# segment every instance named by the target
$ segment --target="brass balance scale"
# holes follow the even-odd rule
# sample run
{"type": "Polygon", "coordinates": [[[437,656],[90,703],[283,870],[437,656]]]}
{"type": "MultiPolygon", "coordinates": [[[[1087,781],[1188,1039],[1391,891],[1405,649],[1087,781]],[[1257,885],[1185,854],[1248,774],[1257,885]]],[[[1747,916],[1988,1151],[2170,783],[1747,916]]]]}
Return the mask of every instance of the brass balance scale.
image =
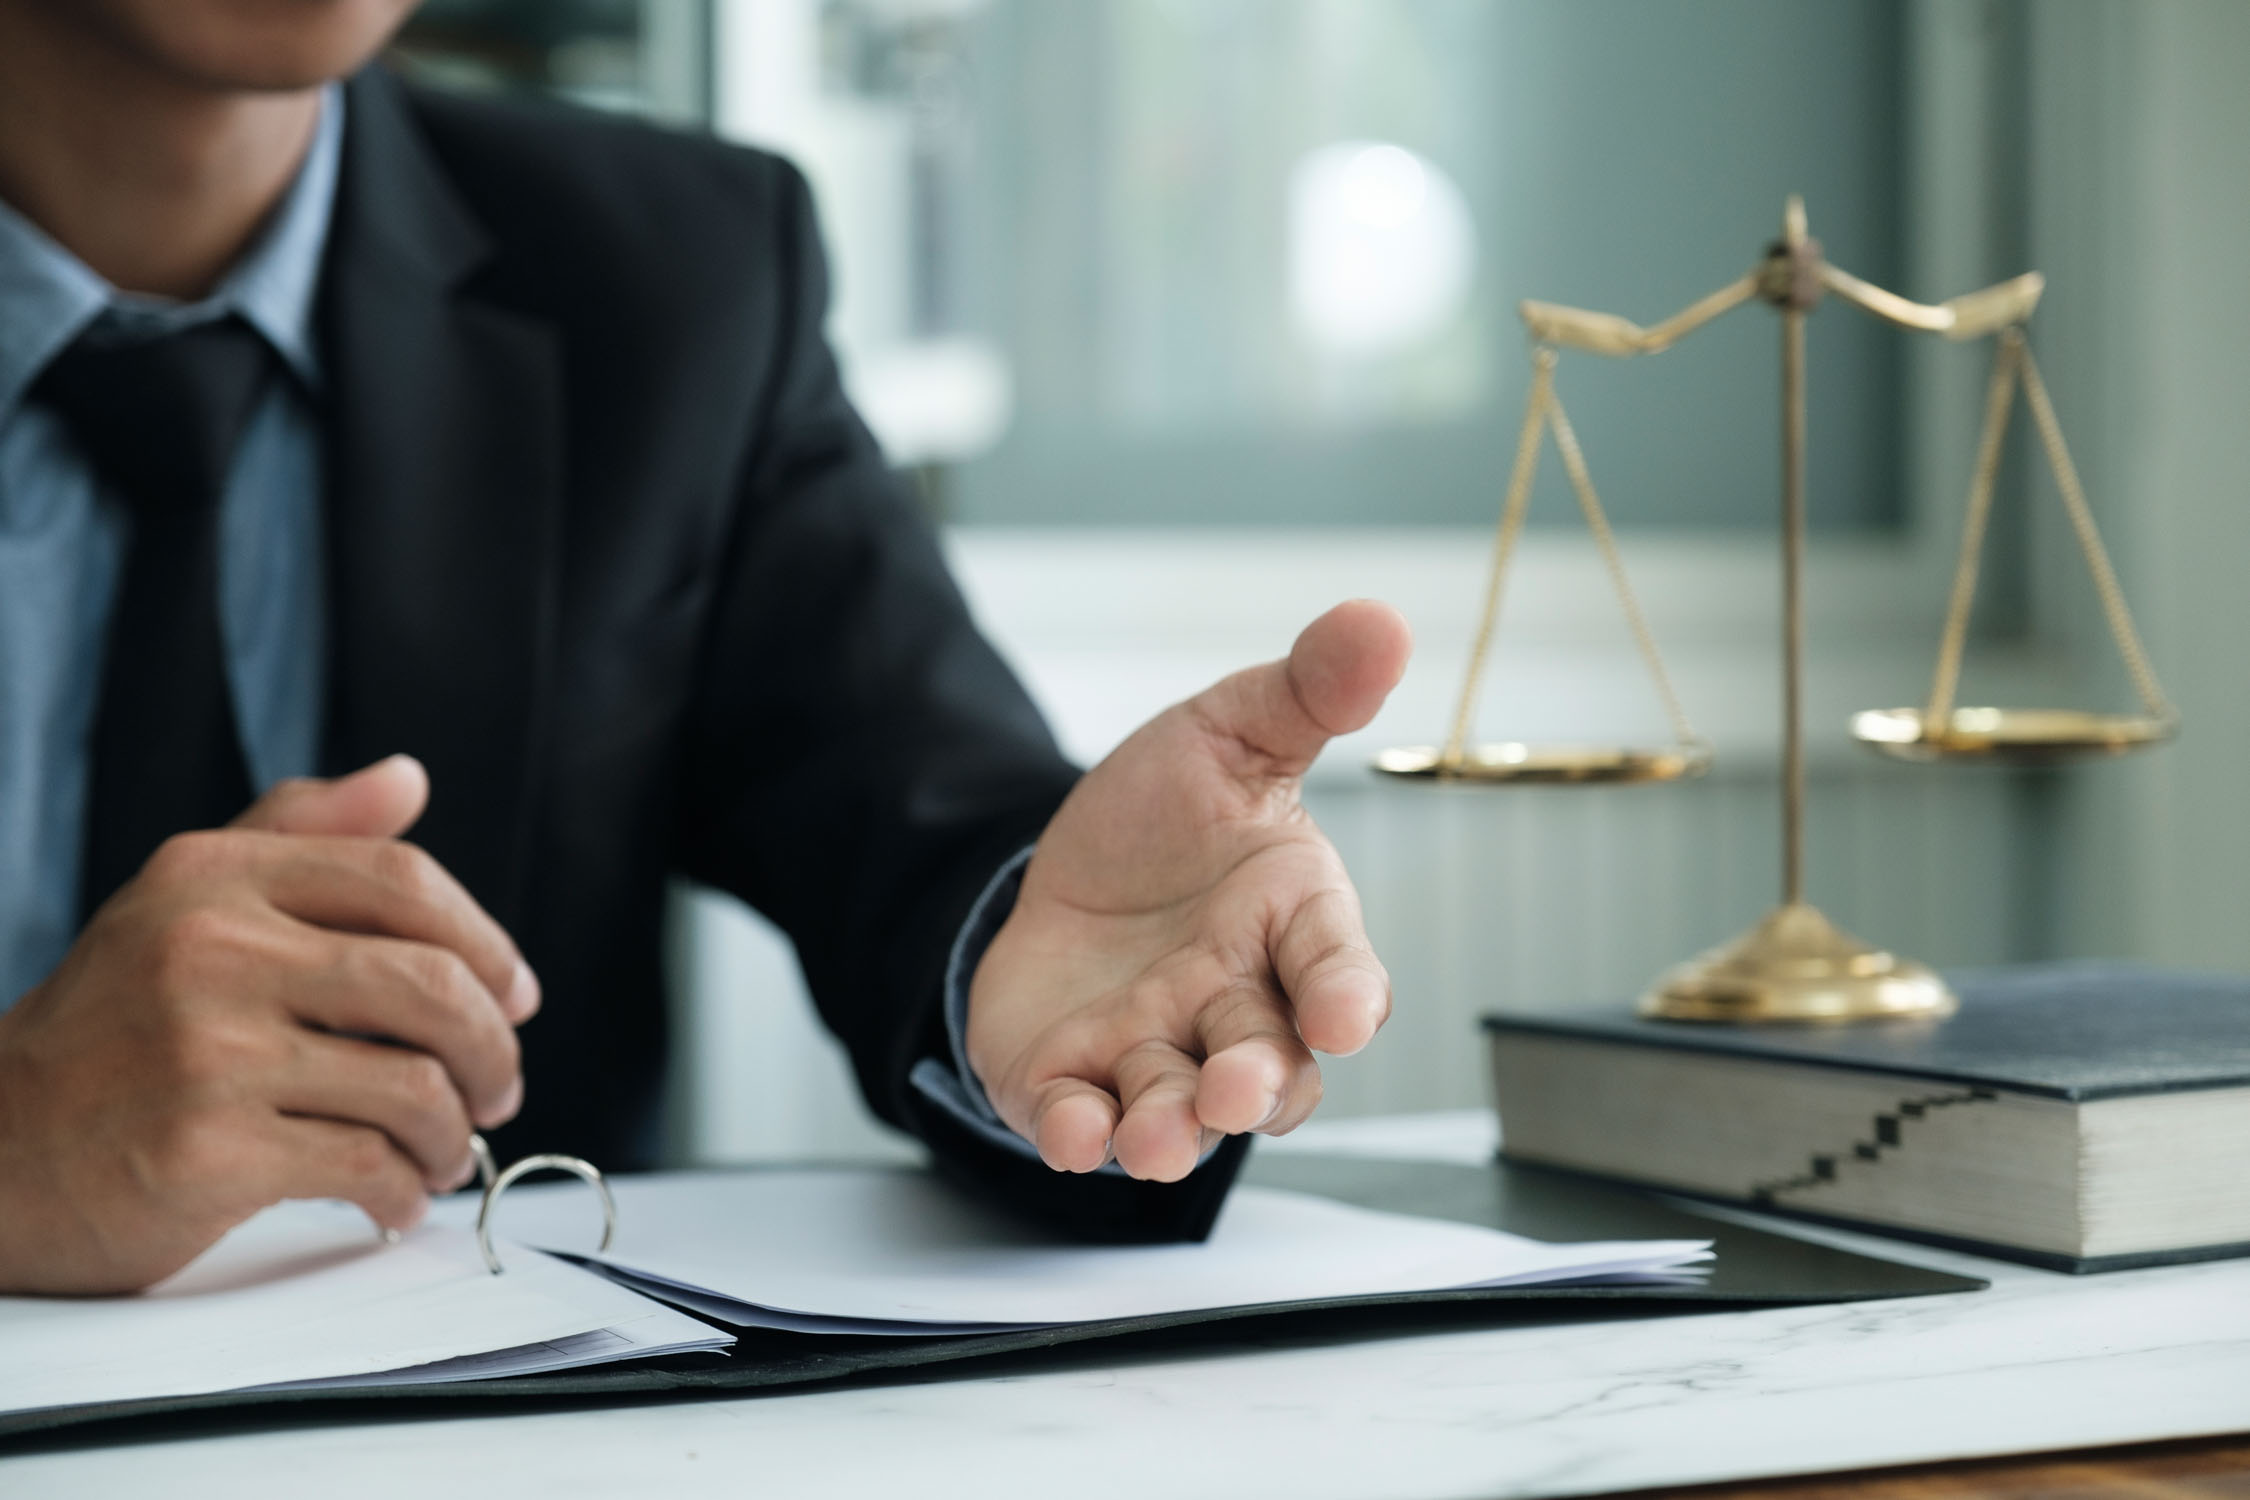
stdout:
{"type": "Polygon", "coordinates": [[[1639,1003],[1644,1015],[1682,1021],[1802,1023],[1945,1016],[1958,1002],[1932,969],[1844,934],[1802,896],[1805,769],[1802,728],[1806,412],[1803,320],[1829,292],[1899,327],[1960,341],[1991,336],[1996,348],[1961,543],[1932,686],[1922,707],[1862,711],[1850,726],[1858,741],[1899,760],[2045,764],[2154,746],[2172,737],[2179,724],[2140,643],[2022,329],[2045,286],[2036,272],[1933,306],[1910,301],[1827,263],[1795,196],[1787,201],[1781,238],[1749,274],[1647,329],[1614,315],[1527,301],[1519,307],[1533,342],[1532,382],[1498,528],[1483,609],[1454,718],[1444,745],[1386,750],[1374,764],[1384,775],[1437,782],[1580,785],[1676,781],[1708,770],[1712,750],[1691,726],[1633,593],[1578,442],[1554,387],[1559,348],[1617,357],[1656,353],[1753,299],[1778,308],[1782,330],[1782,901],[1746,934],[1664,974],[1639,1003]],[[1478,690],[1493,640],[1507,570],[1522,529],[1544,436],[1550,433],[1671,727],[1674,743],[1656,748],[1471,743],[1478,690]],[[2142,709],[2137,714],[1956,706],[1955,697],[2003,439],[2019,386],[2142,709]]]}

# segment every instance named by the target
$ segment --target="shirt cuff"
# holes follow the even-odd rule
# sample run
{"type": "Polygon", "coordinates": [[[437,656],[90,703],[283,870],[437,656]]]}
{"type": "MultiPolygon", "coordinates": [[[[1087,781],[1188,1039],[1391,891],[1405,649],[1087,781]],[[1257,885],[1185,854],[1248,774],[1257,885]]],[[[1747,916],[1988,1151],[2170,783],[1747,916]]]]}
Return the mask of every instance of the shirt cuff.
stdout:
{"type": "MultiPolygon", "coordinates": [[[[922,1058],[910,1073],[913,1088],[988,1143],[1017,1155],[1038,1159],[1037,1148],[1005,1125],[991,1104],[966,1055],[966,1033],[971,981],[977,966],[1014,906],[1033,849],[1026,847],[1002,866],[983,890],[963,924],[950,951],[944,977],[943,1013],[950,1046],[950,1059],[922,1058]]],[[[1116,1171],[1114,1162],[1102,1170],[1116,1171]]]]}

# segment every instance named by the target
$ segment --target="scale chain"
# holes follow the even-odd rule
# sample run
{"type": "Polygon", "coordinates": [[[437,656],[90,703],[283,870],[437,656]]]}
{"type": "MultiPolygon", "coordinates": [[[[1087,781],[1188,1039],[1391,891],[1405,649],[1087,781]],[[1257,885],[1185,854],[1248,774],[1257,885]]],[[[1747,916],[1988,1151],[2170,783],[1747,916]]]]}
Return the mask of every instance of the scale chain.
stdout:
{"type": "Polygon", "coordinates": [[[1538,460],[1541,437],[1550,400],[1556,359],[1553,349],[1542,346],[1535,355],[1533,379],[1500,521],[1478,629],[1472,644],[1467,671],[1452,727],[1440,759],[1443,766],[1457,769],[1464,761],[1483,672],[1496,627],[1507,568],[1522,528],[1538,460]]]}
{"type": "Polygon", "coordinates": [[[2018,333],[2020,372],[2027,400],[2042,441],[2062,499],[2093,580],[2111,632],[2144,706],[2152,716],[2168,720],[2177,717],[2144,651],[2062,435],[2059,423],[2031,352],[2018,333]]]}
{"type": "Polygon", "coordinates": [[[1923,721],[1925,734],[1937,736],[1950,719],[1981,565],[1981,554],[2023,346],[2021,335],[2012,328],[2000,336],[1987,391],[1984,420],[1966,508],[1962,546],[1958,556],[1936,667],[1923,721]]]}
{"type": "Polygon", "coordinates": [[[1481,681],[1496,629],[1507,568],[1522,532],[1544,432],[1552,430],[1566,472],[1678,744],[1703,747],[1686,714],[1624,568],[1615,538],[1592,482],[1577,437],[1554,390],[1555,350],[1542,345],[1535,354],[1533,380],[1496,538],[1484,602],[1453,724],[1440,757],[1441,766],[1458,769],[1465,761],[1481,681]]]}
{"type": "Polygon", "coordinates": [[[1548,419],[1565,469],[1610,577],[1627,621],[1671,725],[1676,741],[1682,745],[1702,746],[1670,679],[1653,635],[1629,581],[1611,529],[1587,469],[1578,441],[1558,395],[1548,392],[1548,419]]]}
{"type": "Polygon", "coordinates": [[[1967,503],[1962,540],[1932,688],[1923,717],[1925,734],[1941,736],[1951,717],[1981,561],[1981,554],[2015,388],[2021,384],[2070,523],[2096,589],[2107,624],[2147,713],[2166,720],[2176,716],[2145,654],[2060,429],[2060,425],[2023,333],[2013,326],[2000,334],[1988,391],[1984,423],[1967,503]]]}

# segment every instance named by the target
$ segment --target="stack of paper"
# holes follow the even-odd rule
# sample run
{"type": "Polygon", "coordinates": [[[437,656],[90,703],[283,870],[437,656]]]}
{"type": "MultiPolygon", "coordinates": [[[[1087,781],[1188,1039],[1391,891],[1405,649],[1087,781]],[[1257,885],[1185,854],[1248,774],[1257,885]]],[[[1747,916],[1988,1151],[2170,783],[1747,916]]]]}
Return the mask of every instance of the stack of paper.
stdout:
{"type": "Polygon", "coordinates": [[[724,1347],[734,1340],[718,1330],[549,1257],[512,1246],[507,1277],[490,1276],[470,1235],[457,1228],[427,1227],[385,1246],[359,1210],[338,1204],[301,1202],[270,1209],[234,1231],[179,1274],[138,1296],[92,1299],[0,1298],[0,1412],[276,1386],[339,1383],[368,1387],[548,1370],[621,1357],[724,1347]]]}
{"type": "Polygon", "coordinates": [[[620,1233],[609,1254],[586,1255],[599,1216],[584,1189],[561,1183],[512,1192],[499,1213],[509,1236],[603,1267],[623,1284],[735,1325],[815,1332],[932,1336],[1425,1291],[1673,1275],[1709,1257],[1707,1240],[1549,1244],[1473,1225],[1372,1211],[1309,1195],[1244,1186],[1235,1190],[1205,1243],[1095,1248],[1059,1241],[982,1209],[920,1172],[775,1171],[669,1174],[616,1181],[620,1233]]]}
{"type": "Polygon", "coordinates": [[[813,1333],[936,1337],[1472,1287],[1673,1274],[1707,1256],[1705,1241],[1551,1245],[1469,1225],[1377,1213],[1302,1194],[1238,1188],[1206,1244],[1100,1248],[1061,1243],[965,1202],[922,1173],[853,1171],[664,1174],[615,1181],[621,1232],[612,1253],[567,1262],[525,1246],[585,1252],[601,1224],[598,1203],[582,1184],[512,1190],[500,1208],[506,1275],[489,1275],[473,1242],[474,1195],[449,1200],[400,1244],[384,1245],[358,1211],[336,1204],[287,1203],[247,1222],[177,1276],[142,1295],[106,1299],[0,1298],[0,1414],[245,1390],[374,1389],[536,1373],[637,1357],[727,1349],[734,1335],[673,1309],[681,1306],[727,1325],[813,1333]]]}

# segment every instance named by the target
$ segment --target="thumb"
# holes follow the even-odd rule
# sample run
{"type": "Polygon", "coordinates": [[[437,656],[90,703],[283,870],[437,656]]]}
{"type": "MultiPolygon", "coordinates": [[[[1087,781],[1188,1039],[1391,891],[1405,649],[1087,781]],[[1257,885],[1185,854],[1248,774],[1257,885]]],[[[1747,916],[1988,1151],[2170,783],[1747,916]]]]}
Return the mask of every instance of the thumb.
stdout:
{"type": "Polygon", "coordinates": [[[293,779],[277,784],[233,822],[231,827],[307,835],[394,838],[402,835],[419,819],[428,801],[429,781],[425,768],[411,756],[398,753],[338,779],[293,779]]]}
{"type": "Polygon", "coordinates": [[[1339,603],[1300,632],[1287,659],[1251,668],[1225,679],[1204,694],[1200,704],[1213,726],[1276,763],[1268,769],[1284,777],[1303,773],[1331,737],[1366,726],[1401,677],[1412,648],[1411,632],[1403,616],[1388,604],[1364,599],[1339,603]]]}

